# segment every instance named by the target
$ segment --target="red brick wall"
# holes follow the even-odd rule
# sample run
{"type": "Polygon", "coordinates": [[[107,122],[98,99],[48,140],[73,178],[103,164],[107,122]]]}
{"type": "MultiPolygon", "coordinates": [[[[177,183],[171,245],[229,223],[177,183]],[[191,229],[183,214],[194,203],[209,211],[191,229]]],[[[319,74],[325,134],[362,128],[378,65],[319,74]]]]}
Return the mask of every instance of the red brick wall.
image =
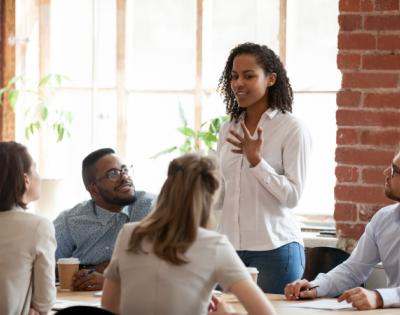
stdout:
{"type": "MultiPolygon", "coordinates": [[[[3,23],[4,19],[3,14],[3,2],[4,1],[0,0],[0,87],[3,87],[4,83],[3,82],[3,48],[2,50],[3,44],[2,40],[3,36],[3,23]]],[[[3,115],[3,110],[1,106],[0,108],[0,142],[3,138],[3,127],[2,125],[3,123],[2,119],[3,115]]]]}
{"type": "Polygon", "coordinates": [[[337,94],[337,128],[336,171],[337,183],[335,189],[335,210],[334,217],[339,238],[339,246],[350,251],[363,232],[366,224],[377,210],[386,204],[391,203],[384,195],[384,178],[382,172],[392,160],[394,151],[400,142],[400,0],[339,0],[339,26],[337,64],[342,73],[342,82],[341,89],[337,94]]]}

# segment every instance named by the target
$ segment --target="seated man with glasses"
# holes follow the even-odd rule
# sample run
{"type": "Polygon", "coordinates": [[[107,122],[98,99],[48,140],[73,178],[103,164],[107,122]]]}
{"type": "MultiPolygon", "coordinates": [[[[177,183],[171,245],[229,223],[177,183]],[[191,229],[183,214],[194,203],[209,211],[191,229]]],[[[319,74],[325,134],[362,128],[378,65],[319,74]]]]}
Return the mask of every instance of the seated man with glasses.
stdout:
{"type": "Polygon", "coordinates": [[[362,310],[389,307],[400,307],[400,202],[400,152],[398,152],[391,165],[384,170],[385,182],[385,196],[397,202],[378,211],[367,226],[355,249],[347,260],[326,274],[321,273],[311,282],[305,279],[295,281],[287,285],[285,289],[285,296],[291,300],[301,298],[314,298],[322,296],[334,297],[339,296],[338,301],[346,300],[356,308],[362,310]],[[375,290],[369,290],[359,287],[370,275],[375,265],[382,261],[387,277],[388,288],[379,288],[375,290]]]}
{"type": "Polygon", "coordinates": [[[136,191],[130,175],[131,167],[123,164],[113,150],[109,148],[103,148],[90,153],[82,162],[82,176],[85,187],[91,196],[91,200],[85,201],[68,210],[62,212],[54,221],[57,242],[56,259],[74,257],[79,259],[81,264],[81,270],[75,275],[74,286],[76,290],[101,290],[103,282],[102,274],[111,257],[117,236],[123,225],[128,222],[139,221],[147,215],[152,207],[154,199],[154,195],[141,191],[136,191]]]}

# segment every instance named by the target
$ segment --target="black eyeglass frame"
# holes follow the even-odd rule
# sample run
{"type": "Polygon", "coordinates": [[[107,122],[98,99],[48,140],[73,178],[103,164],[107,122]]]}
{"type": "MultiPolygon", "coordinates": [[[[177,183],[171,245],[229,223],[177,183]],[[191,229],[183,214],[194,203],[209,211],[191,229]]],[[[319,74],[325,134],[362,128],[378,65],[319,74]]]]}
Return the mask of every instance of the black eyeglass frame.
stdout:
{"type": "Polygon", "coordinates": [[[126,175],[131,176],[133,172],[133,165],[125,166],[127,165],[123,165],[122,164],[121,169],[113,168],[106,171],[105,175],[95,179],[94,182],[100,181],[106,178],[113,182],[117,182],[123,175],[126,175]]]}

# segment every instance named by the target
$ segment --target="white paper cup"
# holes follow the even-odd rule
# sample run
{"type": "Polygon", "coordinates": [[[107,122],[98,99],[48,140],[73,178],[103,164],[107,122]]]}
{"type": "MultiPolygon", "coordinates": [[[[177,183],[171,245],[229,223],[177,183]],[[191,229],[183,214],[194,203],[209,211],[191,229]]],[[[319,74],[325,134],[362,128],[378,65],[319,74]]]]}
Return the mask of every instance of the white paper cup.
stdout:
{"type": "Polygon", "coordinates": [[[63,290],[69,291],[73,289],[73,276],[79,269],[80,260],[76,258],[60,258],[57,262],[58,268],[58,272],[60,285],[60,289],[63,290]]]}
{"type": "Polygon", "coordinates": [[[257,283],[257,280],[259,272],[257,268],[253,267],[248,267],[246,268],[249,273],[251,276],[254,282],[257,283]]]}

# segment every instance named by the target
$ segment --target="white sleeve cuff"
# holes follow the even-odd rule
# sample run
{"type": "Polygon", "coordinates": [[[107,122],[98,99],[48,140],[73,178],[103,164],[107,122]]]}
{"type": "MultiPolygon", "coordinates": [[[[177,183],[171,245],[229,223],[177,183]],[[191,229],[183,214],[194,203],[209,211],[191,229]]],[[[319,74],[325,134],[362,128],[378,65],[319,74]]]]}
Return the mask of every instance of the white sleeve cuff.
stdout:
{"type": "Polygon", "coordinates": [[[381,295],[383,302],[383,307],[400,307],[400,287],[396,287],[398,288],[392,288],[376,289],[377,292],[381,295]]]}

